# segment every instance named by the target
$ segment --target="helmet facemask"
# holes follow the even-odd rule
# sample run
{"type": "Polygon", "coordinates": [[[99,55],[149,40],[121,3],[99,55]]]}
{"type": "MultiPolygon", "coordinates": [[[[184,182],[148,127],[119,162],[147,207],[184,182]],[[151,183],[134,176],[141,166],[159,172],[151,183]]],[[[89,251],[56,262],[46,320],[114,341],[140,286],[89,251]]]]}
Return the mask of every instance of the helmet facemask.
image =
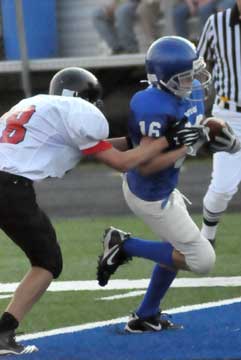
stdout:
{"type": "Polygon", "coordinates": [[[197,101],[202,101],[207,98],[209,92],[209,88],[211,83],[211,75],[206,69],[206,64],[201,56],[198,59],[193,61],[193,69],[177,74],[173,76],[165,83],[164,81],[160,80],[160,84],[167,88],[171,92],[175,95],[181,98],[191,99],[197,101]],[[190,98],[191,93],[196,90],[203,91],[203,97],[195,99],[194,97],[190,98]],[[198,82],[193,83],[194,80],[198,80],[198,82]]]}

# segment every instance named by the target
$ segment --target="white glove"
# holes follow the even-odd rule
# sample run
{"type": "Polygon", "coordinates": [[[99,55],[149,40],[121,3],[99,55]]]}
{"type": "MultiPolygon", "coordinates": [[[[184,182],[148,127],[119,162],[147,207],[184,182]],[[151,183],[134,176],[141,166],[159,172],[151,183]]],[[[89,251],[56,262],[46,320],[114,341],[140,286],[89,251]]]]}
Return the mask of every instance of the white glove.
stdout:
{"type": "Polygon", "coordinates": [[[214,142],[210,142],[209,148],[213,153],[222,151],[227,152],[231,154],[238,152],[241,148],[241,145],[239,140],[232,129],[229,125],[230,124],[225,124],[228,126],[224,128],[223,127],[221,136],[216,136],[214,142]]]}
{"type": "Polygon", "coordinates": [[[187,147],[186,154],[190,156],[196,156],[200,148],[204,145],[205,141],[203,139],[199,139],[194,145],[190,146],[187,147]]]}

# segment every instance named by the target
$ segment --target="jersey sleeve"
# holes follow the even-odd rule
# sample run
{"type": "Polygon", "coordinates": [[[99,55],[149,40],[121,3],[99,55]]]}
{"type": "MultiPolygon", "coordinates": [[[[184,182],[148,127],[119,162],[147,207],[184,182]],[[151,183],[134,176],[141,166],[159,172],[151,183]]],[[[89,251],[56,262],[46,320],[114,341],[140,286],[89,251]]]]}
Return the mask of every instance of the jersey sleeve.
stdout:
{"type": "Polygon", "coordinates": [[[213,23],[214,19],[214,15],[211,15],[206,22],[201,35],[197,48],[199,55],[203,57],[205,61],[212,61],[212,47],[213,49],[212,43],[214,40],[213,23]]]}
{"type": "Polygon", "coordinates": [[[113,147],[111,143],[107,141],[103,140],[102,140],[96,145],[89,148],[87,148],[82,151],[84,155],[93,155],[103,151],[111,149],[113,147]]]}
{"type": "Polygon", "coordinates": [[[164,137],[167,129],[167,115],[165,114],[152,114],[154,115],[147,114],[145,118],[139,122],[139,124],[142,136],[148,136],[154,138],[164,137]]]}
{"type": "Polygon", "coordinates": [[[77,147],[81,150],[87,149],[91,148],[95,146],[102,140],[106,139],[109,134],[109,126],[107,120],[103,114],[97,109],[91,109],[90,107],[90,111],[78,112],[74,111],[69,114],[68,125],[68,132],[71,139],[77,147]]]}

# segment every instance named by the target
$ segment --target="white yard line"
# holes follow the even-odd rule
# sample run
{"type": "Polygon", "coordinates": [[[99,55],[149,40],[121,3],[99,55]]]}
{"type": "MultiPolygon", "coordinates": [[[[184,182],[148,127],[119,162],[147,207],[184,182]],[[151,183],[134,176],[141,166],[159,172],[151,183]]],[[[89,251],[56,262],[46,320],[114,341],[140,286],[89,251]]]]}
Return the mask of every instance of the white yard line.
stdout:
{"type": "Polygon", "coordinates": [[[142,295],[147,291],[145,290],[141,290],[137,291],[132,291],[127,293],[104,297],[96,298],[96,300],[108,300],[106,301],[121,299],[125,298],[134,297],[142,295]]]}
{"type": "MultiPolygon", "coordinates": [[[[117,280],[111,280],[108,285],[104,287],[100,287],[96,280],[84,281],[54,281],[50,286],[47,291],[57,292],[60,291],[81,291],[88,290],[92,291],[101,290],[108,290],[141,289],[146,289],[150,279],[127,280],[129,279],[119,279],[117,280]]],[[[172,285],[173,288],[188,287],[212,287],[216,286],[227,287],[234,287],[241,286],[241,276],[237,276],[233,277],[221,277],[189,278],[179,278],[175,279],[172,285]]],[[[3,293],[14,292],[17,287],[19,283],[0,283],[0,294],[3,293]]]]}
{"type": "MultiPolygon", "coordinates": [[[[129,317],[124,317],[111,320],[85,324],[77,326],[73,326],[62,328],[52,330],[38,333],[19,336],[17,338],[18,341],[25,340],[40,338],[62,334],[72,333],[78,331],[100,327],[108,325],[116,324],[127,321],[129,317]]],[[[170,314],[181,313],[198,310],[206,308],[210,308],[220,306],[229,305],[241,302],[241,297],[238,298],[223,300],[201,304],[183,306],[176,308],[170,309],[164,311],[170,314]]]]}
{"type": "Polygon", "coordinates": [[[0,295],[0,299],[2,299],[11,298],[12,296],[12,294],[8,294],[10,295],[0,295]]]}

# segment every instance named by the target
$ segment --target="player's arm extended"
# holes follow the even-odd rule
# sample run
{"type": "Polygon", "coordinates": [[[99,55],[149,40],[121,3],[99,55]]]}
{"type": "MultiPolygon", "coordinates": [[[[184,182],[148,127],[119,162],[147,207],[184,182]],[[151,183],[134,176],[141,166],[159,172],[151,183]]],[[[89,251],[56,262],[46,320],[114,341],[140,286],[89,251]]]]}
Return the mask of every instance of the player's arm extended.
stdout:
{"type": "Polygon", "coordinates": [[[148,144],[141,144],[135,148],[127,151],[120,151],[112,147],[103,151],[98,152],[92,155],[98,160],[115,169],[123,172],[127,171],[131,168],[137,167],[140,164],[146,162],[154,157],[169,146],[169,145],[165,137],[155,139],[148,144]]]}
{"type": "MultiPolygon", "coordinates": [[[[139,165],[138,169],[142,176],[147,176],[162,170],[171,166],[179,159],[184,157],[185,156],[187,151],[187,147],[185,146],[180,147],[180,148],[166,152],[163,152],[154,157],[150,160],[146,162],[139,165]]],[[[146,137],[141,140],[141,145],[146,145],[151,143],[151,142],[155,140],[149,137],[146,137]]]]}
{"type": "Polygon", "coordinates": [[[125,151],[130,149],[134,146],[131,146],[131,141],[129,137],[127,136],[123,137],[111,138],[108,138],[108,142],[110,142],[113,146],[115,148],[121,151],[125,151]]]}

